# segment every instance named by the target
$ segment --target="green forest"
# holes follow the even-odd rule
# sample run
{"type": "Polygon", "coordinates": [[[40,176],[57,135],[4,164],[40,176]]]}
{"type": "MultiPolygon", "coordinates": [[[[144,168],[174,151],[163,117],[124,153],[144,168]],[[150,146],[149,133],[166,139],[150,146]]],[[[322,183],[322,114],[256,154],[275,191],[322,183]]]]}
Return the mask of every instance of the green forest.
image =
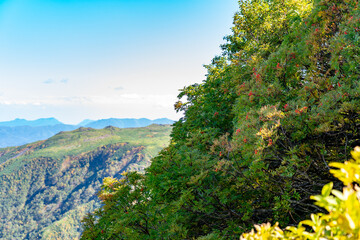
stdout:
{"type": "Polygon", "coordinates": [[[86,214],[101,206],[96,194],[99,190],[103,179],[110,176],[121,177],[121,173],[128,171],[143,172],[145,167],[150,166],[150,159],[157,155],[160,150],[169,143],[170,126],[151,125],[143,128],[131,128],[121,129],[113,127],[107,127],[100,130],[89,128],[82,128],[69,132],[61,132],[49,139],[17,147],[12,147],[0,149],[0,239],[78,239],[82,230],[81,225],[81,220],[86,214]]]}
{"type": "Polygon", "coordinates": [[[360,58],[360,13],[357,0],[240,0],[233,22],[232,34],[225,37],[226,43],[222,45],[222,56],[216,56],[207,67],[207,76],[203,83],[191,85],[182,89],[175,104],[176,111],[184,113],[183,117],[173,125],[170,144],[162,150],[143,174],[129,171],[120,178],[105,178],[98,196],[103,205],[83,219],[82,239],[237,239],[247,239],[359,239],[360,217],[354,218],[359,210],[359,151],[353,151],[353,161],[350,152],[360,144],[360,58]],[[291,234],[280,230],[286,228],[291,234]]]}

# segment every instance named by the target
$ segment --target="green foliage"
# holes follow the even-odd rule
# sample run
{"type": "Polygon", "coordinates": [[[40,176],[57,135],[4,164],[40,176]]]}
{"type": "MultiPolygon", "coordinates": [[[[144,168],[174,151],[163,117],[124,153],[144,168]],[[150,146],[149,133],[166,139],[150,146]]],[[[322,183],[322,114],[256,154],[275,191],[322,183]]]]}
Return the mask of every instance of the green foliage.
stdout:
{"type": "Polygon", "coordinates": [[[99,218],[98,222],[91,213],[83,220],[85,229],[82,235],[82,239],[121,239],[130,236],[134,239],[150,239],[145,236],[153,235],[156,230],[153,228],[152,223],[160,220],[160,216],[153,215],[152,209],[147,203],[150,196],[148,191],[143,184],[143,176],[134,172],[129,173],[124,173],[123,178],[119,180],[112,178],[105,178],[102,187],[99,197],[104,204],[101,209],[97,210],[94,214],[99,218]]]}
{"type": "Polygon", "coordinates": [[[90,202],[86,203],[76,206],[71,210],[67,211],[61,218],[61,219],[52,223],[45,228],[41,229],[42,233],[40,238],[50,240],[61,239],[71,239],[75,240],[79,239],[79,232],[81,232],[81,222],[78,220],[85,217],[86,213],[93,211],[95,206],[97,207],[99,204],[95,203],[95,200],[91,200],[90,202]]]}
{"type": "Polygon", "coordinates": [[[0,168],[0,239],[77,239],[81,233],[80,220],[89,212],[100,207],[100,201],[96,198],[96,194],[100,189],[102,179],[106,177],[119,177],[122,172],[131,170],[142,172],[150,163],[150,159],[154,156],[169,142],[170,126],[153,125],[145,128],[121,129],[110,127],[99,130],[81,128],[70,132],[63,132],[47,140],[23,146],[4,149],[0,150],[1,161],[0,168]]]}
{"type": "MultiPolygon", "coordinates": [[[[239,4],[239,12],[234,15],[233,34],[226,37],[227,43],[223,45],[223,55],[214,58],[211,64],[207,65],[208,75],[203,84],[195,84],[184,88],[179,95],[179,100],[175,105],[175,110],[184,112],[184,117],[174,124],[171,143],[152,162],[141,182],[150,194],[144,203],[149,211],[149,223],[155,231],[144,234],[135,230],[134,226],[128,224],[120,237],[127,239],[213,239],[234,239],[258,222],[276,222],[295,225],[311,213],[322,208],[313,205],[309,197],[319,192],[325,183],[333,181],[335,190],[342,186],[328,171],[330,162],[342,162],[348,159],[350,150],[360,143],[359,123],[360,105],[359,63],[359,26],[360,13],[355,0],[292,0],[288,1],[272,0],[241,0],[239,4]],[[162,220],[152,220],[159,214],[162,220]]],[[[88,216],[93,219],[94,231],[102,220],[113,225],[127,215],[115,218],[105,214],[88,216]]],[[[85,230],[89,235],[92,230],[87,226],[85,230]]]]}
{"type": "MultiPolygon", "coordinates": [[[[323,0],[314,2],[313,10],[303,18],[293,17],[288,26],[287,33],[283,35],[281,44],[265,58],[258,58],[254,55],[247,62],[248,68],[252,68],[253,76],[244,80],[244,86],[239,86],[239,96],[234,110],[236,114],[235,123],[238,133],[233,139],[241,147],[236,149],[239,167],[250,180],[259,184],[255,209],[267,209],[268,220],[276,220],[283,224],[289,222],[297,222],[312,211],[307,200],[312,195],[319,191],[318,186],[334,179],[328,173],[328,162],[346,160],[350,149],[359,143],[359,99],[358,68],[349,66],[355,64],[356,53],[344,52],[339,46],[340,42],[346,41],[348,45],[356,46],[356,40],[347,36],[343,29],[348,27],[349,20],[355,18],[358,13],[355,1],[339,1],[323,0]],[[347,60],[342,59],[346,55],[347,60]]],[[[263,215],[253,218],[257,222],[265,219],[263,215]]],[[[245,65],[240,56],[233,60],[245,65]]],[[[339,183],[334,184],[339,188],[339,183]]]]}
{"type": "Polygon", "coordinates": [[[256,232],[253,230],[249,233],[243,234],[240,239],[244,240],[248,239],[254,240],[259,239],[348,239],[359,239],[360,235],[360,189],[358,185],[360,182],[360,147],[357,147],[352,153],[354,160],[343,163],[334,162],[329,165],[338,168],[329,170],[333,175],[343,182],[345,186],[342,192],[333,189],[333,183],[331,182],[323,186],[323,187],[320,195],[310,197],[315,200],[315,204],[326,209],[327,214],[321,213],[311,214],[311,220],[305,220],[300,222],[298,227],[290,226],[284,231],[278,227],[278,223],[273,226],[269,223],[255,226],[256,232]],[[308,232],[304,226],[310,226],[312,231],[308,232]]]}

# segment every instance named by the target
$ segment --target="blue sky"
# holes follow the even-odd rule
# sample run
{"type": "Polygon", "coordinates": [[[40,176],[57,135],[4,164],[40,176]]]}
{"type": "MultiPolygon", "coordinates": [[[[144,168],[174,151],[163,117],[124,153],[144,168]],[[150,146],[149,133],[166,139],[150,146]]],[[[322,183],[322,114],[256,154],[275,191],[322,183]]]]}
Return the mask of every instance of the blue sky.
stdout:
{"type": "Polygon", "coordinates": [[[114,117],[123,118],[132,117],[136,118],[145,117],[152,119],[163,117],[178,119],[181,115],[175,113],[173,106],[180,89],[190,84],[204,81],[206,72],[202,65],[209,63],[214,56],[221,53],[219,45],[223,43],[223,37],[231,33],[232,18],[237,9],[237,0],[77,0],[0,0],[0,122],[17,118],[34,119],[44,117],[54,117],[66,123],[77,123],[84,119],[98,119],[114,117]]]}

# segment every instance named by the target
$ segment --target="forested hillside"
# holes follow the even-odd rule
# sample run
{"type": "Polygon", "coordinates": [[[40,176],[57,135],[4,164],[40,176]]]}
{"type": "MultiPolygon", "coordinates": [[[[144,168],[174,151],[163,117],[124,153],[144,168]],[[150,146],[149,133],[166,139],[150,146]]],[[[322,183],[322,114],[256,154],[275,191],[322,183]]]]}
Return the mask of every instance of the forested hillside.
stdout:
{"type": "Polygon", "coordinates": [[[99,198],[106,204],[85,219],[82,239],[238,239],[240,235],[258,223],[267,222],[294,225],[314,212],[324,211],[312,203],[309,197],[320,193],[324,184],[334,180],[334,187],[339,189],[342,185],[329,172],[329,162],[342,162],[350,158],[350,150],[360,144],[360,83],[359,79],[360,69],[360,13],[357,0],[241,0],[234,18],[233,34],[225,37],[227,43],[222,46],[223,55],[215,57],[207,67],[208,72],[206,80],[201,84],[195,84],[184,88],[179,95],[179,100],[175,105],[175,109],[184,113],[184,117],[173,126],[171,144],[161,151],[160,155],[153,160],[145,175],[130,173],[121,180],[107,178],[99,198]]]}
{"type": "Polygon", "coordinates": [[[152,120],[144,118],[137,119],[131,118],[123,118],[121,119],[115,118],[96,120],[85,120],[76,125],[63,124],[54,118],[44,118],[31,121],[23,119],[16,119],[12,121],[0,122],[0,148],[15,146],[18,146],[49,138],[61,131],[70,131],[82,127],[89,127],[97,129],[101,129],[110,126],[124,128],[146,127],[152,124],[173,124],[175,121],[165,118],[156,119],[152,120]]]}
{"type": "Polygon", "coordinates": [[[85,214],[101,205],[95,194],[100,190],[101,183],[105,177],[120,177],[123,171],[141,171],[150,164],[150,159],[155,156],[161,149],[169,143],[170,126],[152,125],[144,128],[122,129],[113,127],[97,130],[89,128],[82,128],[69,132],[62,132],[46,140],[17,147],[0,149],[0,239],[76,239],[81,233],[80,220],[85,214]]]}

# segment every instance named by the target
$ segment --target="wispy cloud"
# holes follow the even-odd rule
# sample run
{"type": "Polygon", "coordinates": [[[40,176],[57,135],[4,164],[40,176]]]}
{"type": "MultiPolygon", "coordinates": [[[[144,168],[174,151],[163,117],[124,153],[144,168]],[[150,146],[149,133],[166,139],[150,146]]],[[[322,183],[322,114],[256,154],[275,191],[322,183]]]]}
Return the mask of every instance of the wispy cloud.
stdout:
{"type": "Polygon", "coordinates": [[[121,87],[117,87],[113,89],[116,91],[120,91],[125,89],[124,88],[120,86],[121,87]]]}
{"type": "Polygon", "coordinates": [[[55,83],[67,84],[69,81],[69,79],[65,78],[60,79],[62,80],[57,80],[50,78],[42,82],[45,84],[57,84],[55,83]]]}
{"type": "Polygon", "coordinates": [[[45,84],[51,84],[55,83],[55,80],[51,79],[48,79],[42,82],[45,84]]]}
{"type": "Polygon", "coordinates": [[[61,83],[65,84],[68,83],[69,80],[66,78],[64,78],[60,80],[60,84],[61,83]]]}
{"type": "Polygon", "coordinates": [[[66,96],[56,99],[58,103],[67,104],[90,104],[94,102],[92,98],[93,97],[83,96],[66,96]]]}
{"type": "Polygon", "coordinates": [[[123,94],[119,96],[120,98],[127,99],[141,99],[144,97],[140,95],[135,93],[126,93],[128,94],[123,94]]]}
{"type": "Polygon", "coordinates": [[[54,106],[85,105],[89,106],[92,105],[107,105],[111,106],[116,105],[132,105],[151,106],[155,106],[163,108],[167,108],[172,107],[177,97],[170,95],[142,95],[135,93],[125,93],[127,94],[111,95],[106,96],[102,95],[70,96],[58,96],[60,97],[51,96],[15,98],[0,96],[0,105],[22,105],[37,106],[41,105],[46,106],[54,106]]]}

